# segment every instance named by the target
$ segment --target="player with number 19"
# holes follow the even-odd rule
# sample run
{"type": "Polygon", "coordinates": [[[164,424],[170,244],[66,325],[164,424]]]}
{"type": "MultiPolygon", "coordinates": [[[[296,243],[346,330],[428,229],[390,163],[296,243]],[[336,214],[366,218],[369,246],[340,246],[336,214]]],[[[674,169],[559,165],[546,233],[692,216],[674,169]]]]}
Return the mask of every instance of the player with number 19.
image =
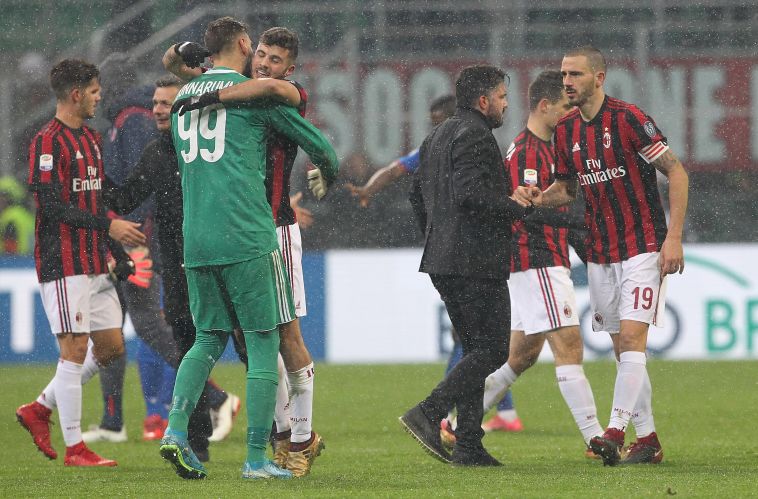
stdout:
{"type": "MultiPolygon", "coordinates": [[[[213,366],[220,356],[233,329],[238,328],[244,332],[249,360],[247,400],[248,416],[248,455],[242,471],[243,478],[289,478],[292,474],[279,468],[265,458],[265,449],[273,419],[277,380],[278,325],[289,322],[295,318],[289,280],[285,272],[265,189],[266,137],[271,128],[289,137],[302,148],[327,179],[333,178],[338,170],[336,154],[321,132],[299,115],[296,109],[275,103],[253,107],[238,105],[215,105],[172,116],[172,132],[181,170],[184,212],[184,251],[191,308],[198,332],[195,344],[180,365],[166,435],[161,443],[161,455],[175,465],[178,474],[186,478],[203,478],[207,472],[184,443],[187,419],[213,366]]],[[[242,74],[252,61],[253,49],[246,25],[227,17],[210,22],[206,32],[205,45],[214,57],[214,68],[186,84],[178,94],[178,98],[216,90],[247,80],[242,74]]]]}
{"type": "Polygon", "coordinates": [[[609,425],[603,435],[590,439],[591,450],[602,457],[605,465],[615,465],[621,461],[626,428],[631,419],[638,437],[623,458],[625,464],[659,463],[664,455],[655,430],[651,404],[652,390],[646,367],[646,348],[649,324],[660,326],[665,303],[665,278],[667,274],[684,271],[684,262],[681,238],[688,197],[688,175],[652,119],[635,105],[605,95],[606,64],[602,53],[594,47],[583,47],[569,51],[563,58],[561,71],[569,102],[577,107],[558,123],[555,131],[556,179],[543,193],[539,188],[522,186],[516,190],[516,196],[540,206],[555,207],[569,203],[574,199],[578,186],[582,185],[585,201],[585,220],[589,230],[586,242],[590,295],[594,330],[610,332],[618,362],[618,370],[609,425]],[[657,187],[656,169],[668,178],[670,218],[668,228],[657,187]]]}

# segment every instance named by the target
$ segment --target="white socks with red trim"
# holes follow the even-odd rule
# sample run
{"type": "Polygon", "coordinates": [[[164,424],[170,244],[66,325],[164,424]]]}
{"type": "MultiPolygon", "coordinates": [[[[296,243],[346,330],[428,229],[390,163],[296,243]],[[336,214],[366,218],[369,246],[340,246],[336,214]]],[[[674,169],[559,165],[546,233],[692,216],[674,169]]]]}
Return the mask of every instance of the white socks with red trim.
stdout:
{"type": "Polygon", "coordinates": [[[594,436],[602,435],[603,430],[597,419],[597,411],[592,390],[581,365],[565,365],[556,367],[556,376],[559,389],[574,418],[577,425],[586,443],[594,436]]]}

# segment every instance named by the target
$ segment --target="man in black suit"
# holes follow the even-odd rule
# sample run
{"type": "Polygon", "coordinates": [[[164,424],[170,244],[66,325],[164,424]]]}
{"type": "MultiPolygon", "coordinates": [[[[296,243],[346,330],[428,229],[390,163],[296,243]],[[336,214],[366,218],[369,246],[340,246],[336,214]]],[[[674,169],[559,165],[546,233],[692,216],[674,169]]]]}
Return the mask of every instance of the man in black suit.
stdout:
{"type": "Polygon", "coordinates": [[[507,107],[506,74],[493,66],[473,66],[463,69],[456,82],[457,111],[455,115],[433,129],[420,148],[420,166],[414,176],[410,200],[425,237],[425,246],[419,271],[428,273],[446,306],[451,321],[462,341],[464,357],[430,395],[400,418],[401,424],[432,456],[444,462],[467,466],[500,466],[499,462],[484,449],[481,440],[484,434],[481,428],[483,412],[482,402],[485,378],[507,360],[510,334],[510,303],[507,282],[510,265],[511,223],[522,218],[533,208],[519,204],[508,197],[509,183],[499,148],[491,130],[502,125],[504,112],[507,107]],[[442,446],[439,434],[439,423],[452,406],[457,406],[458,416],[457,440],[452,455],[442,446]]]}

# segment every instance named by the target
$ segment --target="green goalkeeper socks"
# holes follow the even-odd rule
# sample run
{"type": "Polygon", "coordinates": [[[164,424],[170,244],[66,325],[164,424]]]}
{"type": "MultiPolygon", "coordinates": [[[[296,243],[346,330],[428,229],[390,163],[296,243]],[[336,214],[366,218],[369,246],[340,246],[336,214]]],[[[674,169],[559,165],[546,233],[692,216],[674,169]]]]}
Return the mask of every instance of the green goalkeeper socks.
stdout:
{"type": "Polygon", "coordinates": [[[178,369],[175,383],[171,409],[169,413],[169,429],[179,432],[187,432],[189,418],[197,403],[212,369],[218,359],[224,351],[228,337],[228,333],[220,332],[197,331],[196,341],[193,346],[184,357],[178,369]]]}
{"type": "Polygon", "coordinates": [[[247,460],[249,463],[262,462],[265,458],[265,452],[273,421],[278,381],[277,368],[277,358],[279,347],[279,335],[278,330],[266,332],[248,332],[244,333],[250,367],[247,374],[247,394],[248,436],[247,440],[248,448],[247,460]]]}

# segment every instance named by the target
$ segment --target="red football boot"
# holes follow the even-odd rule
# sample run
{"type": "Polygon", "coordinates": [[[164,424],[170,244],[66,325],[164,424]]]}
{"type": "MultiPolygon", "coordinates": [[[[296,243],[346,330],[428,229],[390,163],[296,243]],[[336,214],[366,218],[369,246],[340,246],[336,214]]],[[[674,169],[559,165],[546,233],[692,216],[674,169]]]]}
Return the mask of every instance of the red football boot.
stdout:
{"type": "Polygon", "coordinates": [[[621,457],[620,453],[624,443],[625,434],[623,431],[613,428],[608,428],[602,436],[593,437],[590,441],[590,447],[593,452],[601,457],[604,465],[614,466],[619,463],[621,457]]]}
{"type": "Polygon", "coordinates": [[[57,453],[52,447],[50,437],[50,425],[53,424],[50,420],[50,416],[52,411],[36,401],[23,405],[17,409],[16,414],[18,422],[30,433],[37,448],[47,457],[52,460],[57,458],[57,453]]]}
{"type": "Polygon", "coordinates": [[[646,463],[657,464],[661,462],[663,458],[662,448],[655,432],[648,435],[637,439],[637,441],[630,444],[629,448],[625,451],[621,461],[622,464],[641,464],[646,463]]]}
{"type": "Polygon", "coordinates": [[[67,447],[64,463],[65,466],[96,467],[98,466],[107,467],[117,466],[117,462],[113,460],[103,458],[95,453],[87,447],[83,441],[73,446],[67,447]]]}

